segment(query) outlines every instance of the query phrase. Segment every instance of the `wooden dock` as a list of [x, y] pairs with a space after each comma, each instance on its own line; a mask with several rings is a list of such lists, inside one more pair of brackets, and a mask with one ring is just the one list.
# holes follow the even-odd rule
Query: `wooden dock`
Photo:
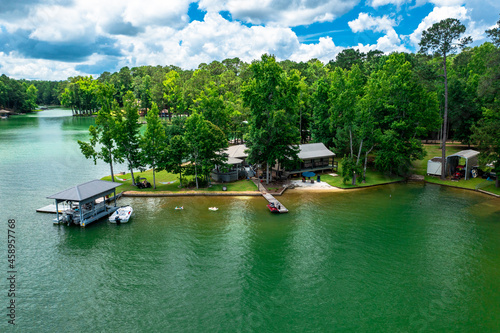
[[[56, 214], [56, 205], [54, 204], [50, 204], [48, 205], [35, 210], [37, 211], [35, 212], [54, 214]], [[65, 203], [59, 203], [58, 206], [59, 213], [61, 213], [66, 210], [71, 209], [70, 205], [69, 205]], [[96, 205], [97, 204], [103, 202], [104, 198], [99, 198], [95, 200]], [[114, 200], [114, 196], [105, 200], [108, 203]], [[120, 194], [117, 194], [116, 199], [119, 199], [122, 195], [122, 193], [118, 193]], [[75, 203], [76, 207], [79, 204]]]
[[279, 206], [279, 213], [287, 213], [289, 212], [287, 208], [281, 203], [272, 195], [268, 193], [264, 186], [259, 182], [258, 181], [254, 181], [262, 195], [268, 202], [274, 204], [274, 207], [278, 208]]
[[[36, 209], [36, 212], [45, 213], [56, 214], [56, 206], [55, 204], [51, 204], [49, 205], [48, 205], [38, 209]], [[59, 213], [61, 213], [66, 210], [70, 209], [70, 205], [60, 204], [58, 206]]]
[[270, 203], [274, 203], [274, 207], [278, 208], [279, 206], [279, 213], [287, 213], [288, 211], [288, 209], [276, 199], [275, 198], [274, 196], [268, 193], [262, 193], [263, 197]]

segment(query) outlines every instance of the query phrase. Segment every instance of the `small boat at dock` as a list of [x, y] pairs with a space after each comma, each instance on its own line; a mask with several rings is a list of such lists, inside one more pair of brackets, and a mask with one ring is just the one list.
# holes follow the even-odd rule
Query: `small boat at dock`
[[123, 223], [127, 223], [132, 215], [133, 213], [133, 208], [130, 206], [123, 206], [119, 208], [109, 217], [109, 221], [112, 223], [117, 223], [115, 224]]
[[267, 206], [271, 212], [272, 213], [280, 213], [280, 211], [273, 203], [269, 203]]

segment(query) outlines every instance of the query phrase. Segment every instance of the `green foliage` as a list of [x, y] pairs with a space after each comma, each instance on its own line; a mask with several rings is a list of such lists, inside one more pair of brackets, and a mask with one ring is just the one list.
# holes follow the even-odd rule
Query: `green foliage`
[[[89, 126], [90, 141], [86, 142], [78, 141], [81, 151], [86, 158], [92, 158], [96, 165], [97, 159], [101, 159], [106, 163], [110, 165], [111, 177], [114, 182], [113, 162], [123, 162], [122, 157], [118, 154], [115, 139], [115, 121], [111, 113], [111, 110], [107, 108], [106, 103], [99, 111], [96, 118], [95, 126]], [[100, 150], [96, 148], [100, 146]]]
[[[477, 125], [473, 127], [473, 135], [472, 139], [477, 143], [481, 151], [480, 157], [480, 161], [483, 166], [488, 163], [493, 163], [494, 167], [493, 170], [500, 175], [500, 109], [485, 109], [483, 111], [483, 118], [478, 121]], [[497, 177], [496, 187], [499, 187], [499, 182]]]
[[472, 38], [468, 37], [460, 39], [459, 38], [466, 30], [465, 26], [457, 19], [452, 18], [448, 18], [434, 24], [429, 28], [427, 30], [423, 31], [421, 40], [419, 44], [420, 48], [420, 52], [425, 53], [429, 51], [434, 51], [444, 57], [449, 54], [455, 51], [457, 47], [463, 47], [472, 42]]
[[129, 91], [124, 97], [123, 104], [125, 109], [116, 111], [115, 126], [114, 134], [117, 147], [117, 154], [127, 162], [128, 167], [131, 171], [133, 177], [133, 169], [136, 168], [141, 167], [140, 140], [140, 135], [139, 130], [141, 126], [139, 122], [138, 106], [135, 97], [132, 92]]
[[351, 180], [352, 178], [353, 182], [352, 185], [355, 185], [355, 177], [360, 176], [361, 176], [362, 172], [362, 168], [361, 165], [357, 164], [355, 159], [349, 156], [347, 156], [342, 159], [341, 177], [342, 175], [343, 179], [343, 183], [345, 184]]
[[32, 84], [27, 88], [26, 93], [26, 102], [27, 106], [30, 111], [36, 109], [37, 107], [37, 101], [38, 89]]
[[403, 175], [407, 173], [411, 165], [411, 161], [422, 158], [424, 151], [419, 138], [434, 128], [439, 124], [437, 99], [435, 94], [427, 92], [423, 86], [416, 79], [411, 69], [411, 64], [405, 60], [404, 55], [392, 54], [384, 66], [383, 70], [373, 73], [368, 80], [364, 102], [365, 107], [373, 111], [372, 114], [379, 130], [377, 154], [375, 162], [377, 167], [382, 171]]
[[494, 28], [487, 30], [486, 31], [486, 32], [493, 42], [497, 47], [500, 47], [500, 20], [498, 21], [497, 22], [497, 26]]
[[164, 99], [166, 108], [168, 108], [170, 112], [177, 113], [184, 111], [184, 104], [182, 90], [181, 80], [179, 75], [174, 69], [165, 74], [165, 80], [163, 81], [164, 93], [163, 97]]
[[249, 123], [249, 132], [247, 138], [248, 160], [253, 163], [264, 162], [270, 165], [274, 165], [274, 161], [281, 159], [297, 159], [297, 146], [293, 146], [300, 140], [297, 124], [297, 116], [298, 97], [300, 89], [300, 78], [297, 72], [291, 72], [289, 77], [277, 62], [273, 56], [263, 55], [261, 61], [254, 62], [250, 67], [251, 79], [246, 82], [242, 88], [243, 102], [250, 108]]
[[153, 170], [153, 185], [156, 190], [155, 171], [161, 171], [162, 167], [162, 163], [161, 162], [166, 152], [166, 135], [164, 126], [159, 116], [159, 111], [157, 105], [153, 101], [152, 107], [148, 112], [146, 116], [147, 125], [146, 130], [142, 138], [141, 146], [142, 158], [142, 165], [150, 166]]
[[164, 167], [168, 172], [179, 173], [180, 185], [182, 188], [182, 179], [183, 181], [182, 173], [184, 169], [182, 165], [189, 157], [189, 149], [183, 135], [175, 135], [168, 141], [170, 142], [167, 148], [166, 154], [164, 156]]
[[227, 139], [222, 131], [216, 126], [204, 118], [202, 115], [195, 112], [186, 120], [185, 127], [185, 139], [189, 152], [190, 161], [194, 165], [195, 179], [197, 188], [199, 187], [198, 176], [198, 171], [208, 179], [209, 175], [215, 164], [221, 165], [227, 160], [227, 156], [223, 153], [223, 149], [227, 147]]

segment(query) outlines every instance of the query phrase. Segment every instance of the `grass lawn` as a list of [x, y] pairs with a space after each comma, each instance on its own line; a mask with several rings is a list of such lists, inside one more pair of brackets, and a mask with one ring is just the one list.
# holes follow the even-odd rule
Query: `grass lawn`
[[[253, 182], [244, 180], [225, 184], [214, 184], [209, 188], [201, 188], [198, 190], [195, 188], [180, 188], [179, 175], [170, 173], [163, 171], [155, 173], [156, 183], [156, 191], [153, 187], [153, 174], [151, 169], [144, 172], [134, 172], [135, 177], [139, 176], [147, 179], [147, 181], [151, 183], [152, 187], [147, 189], [139, 189], [135, 186], [132, 185], [132, 181], [130, 173], [123, 175], [115, 175], [115, 181], [124, 184], [116, 189], [118, 194], [124, 191], [158, 192], [160, 191], [179, 192], [197, 191], [202, 192], [222, 191], [222, 187], [226, 186], [228, 191], [257, 191], [257, 188]], [[102, 180], [111, 181], [111, 176], [102, 177]], [[194, 176], [188, 176], [187, 179], [190, 180], [194, 179]], [[174, 182], [170, 184], [161, 184], [167, 182]]]
[[[338, 176], [333, 176], [326, 174], [321, 175], [321, 180], [327, 183], [332, 186], [348, 189], [349, 188], [358, 188], [362, 187], [383, 184], [403, 180], [404, 178], [395, 176], [391, 177], [386, 175], [381, 172], [371, 169], [367, 169], [366, 174], [366, 183], [361, 183], [360, 179], [357, 180], [357, 184], [355, 186], [351, 185], [351, 180], [346, 184], [343, 183], [343, 179], [340, 175]], [[341, 167], [341, 163], [339, 163], [339, 171]]]
[[[427, 156], [422, 160], [414, 161], [413, 164], [414, 169], [412, 173], [425, 176], [427, 173], [427, 161], [435, 157], [441, 157], [441, 150], [439, 144], [424, 144], [424, 147], [427, 152]], [[467, 145], [453, 144], [447, 143], [446, 154], [447, 156], [456, 153], [460, 151], [470, 149], [474, 148], [468, 148]]]
[[[461, 188], [474, 189], [474, 190], [478, 187], [486, 191], [500, 195], [500, 188], [495, 187], [494, 181], [490, 181], [480, 178], [475, 178], [467, 180], [454, 181], [448, 180], [441, 180], [439, 176], [427, 176], [427, 162], [434, 157], [441, 156], [441, 150], [438, 144], [426, 144], [424, 146], [427, 152], [427, 155], [424, 159], [413, 162], [414, 172], [416, 174], [425, 176], [425, 181], [432, 183], [452, 186]], [[453, 144], [447, 143], [446, 155], [450, 155], [458, 152], [462, 150], [474, 149], [474, 147], [469, 148], [467, 145]]]

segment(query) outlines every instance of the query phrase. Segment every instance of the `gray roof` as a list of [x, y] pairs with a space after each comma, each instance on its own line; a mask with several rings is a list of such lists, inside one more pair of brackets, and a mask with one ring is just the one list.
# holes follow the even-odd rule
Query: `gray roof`
[[238, 145], [236, 145], [228, 147], [225, 151], [228, 155], [228, 157], [232, 158], [230, 157], [241, 159], [248, 157], [248, 154], [244, 151], [247, 149], [246, 145], [242, 144]]
[[83, 201], [90, 198], [100, 195], [104, 195], [113, 191], [117, 187], [123, 185], [120, 183], [112, 182], [100, 180], [93, 180], [86, 183], [81, 184], [76, 186], [47, 197], [49, 199], [65, 200], [74, 201]]
[[231, 165], [239, 164], [243, 162], [243, 160], [238, 158], [230, 157], [228, 157], [228, 159], [226, 163], [226, 164]]
[[309, 144], [305, 144], [299, 145], [299, 149], [298, 158], [303, 159], [301, 160], [307, 159], [320, 158], [329, 157], [333, 157], [336, 155], [328, 149], [326, 147], [323, 143], [311, 143]]
[[480, 154], [478, 153], [480, 152], [473, 150], [465, 150], [458, 152], [454, 154], [447, 156], [447, 157], [458, 156], [468, 159], [475, 157]]

